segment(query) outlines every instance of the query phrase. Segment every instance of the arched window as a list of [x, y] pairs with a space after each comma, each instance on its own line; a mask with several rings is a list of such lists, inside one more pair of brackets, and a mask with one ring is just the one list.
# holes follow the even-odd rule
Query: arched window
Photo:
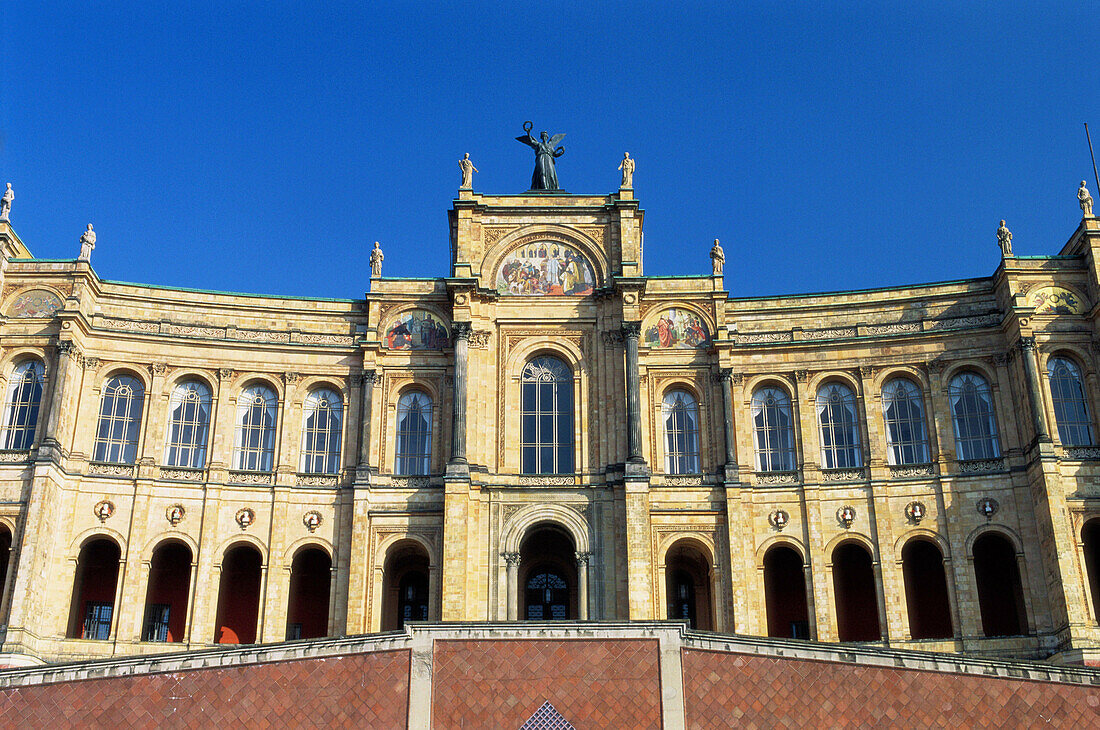
[[862, 466], [862, 462], [856, 401], [854, 394], [847, 386], [836, 382], [823, 385], [818, 391], [816, 403], [821, 435], [822, 467], [827, 468], [849, 468]]
[[325, 474], [336, 474], [340, 467], [340, 449], [342, 425], [343, 405], [341, 396], [332, 389], [315, 389], [306, 397], [303, 409], [303, 426], [300, 471], [304, 473]]
[[397, 417], [397, 432], [395, 473], [401, 475], [425, 475], [430, 474], [432, 442], [432, 400], [427, 394], [417, 391], [410, 391], [402, 395], [398, 402]]
[[1056, 417], [1059, 439], [1063, 445], [1081, 446], [1094, 444], [1094, 433], [1079, 368], [1070, 360], [1060, 357], [1051, 357], [1048, 362], [1048, 370], [1052, 399]]
[[521, 466], [523, 474], [551, 474], [572, 473], [574, 469], [573, 448], [574, 409], [573, 402], [573, 380], [571, 371], [563, 361], [549, 356], [541, 356], [533, 359], [524, 367], [521, 378], [522, 460]]
[[957, 460], [969, 460], [995, 458], [1000, 456], [991, 390], [986, 380], [976, 373], [966, 372], [953, 377], [949, 385], [949, 402], [953, 419], [956, 443]]
[[698, 411], [695, 399], [684, 390], [673, 390], [664, 395], [662, 413], [666, 438], [665, 471], [669, 474], [695, 474], [701, 471], [700, 466], [698, 436]]
[[921, 464], [929, 462], [929, 451], [921, 390], [914, 384], [905, 378], [897, 378], [888, 382], [883, 388], [882, 397], [888, 452], [889, 464], [895, 465], [910, 464]]
[[761, 472], [776, 471], [791, 471], [795, 469], [795, 457], [793, 423], [790, 399], [783, 390], [773, 387], [764, 387], [756, 390], [752, 397], [751, 408], [753, 421], [756, 461], [756, 470]]
[[4, 411], [4, 419], [2, 435], [0, 439], [4, 449], [19, 450], [29, 450], [34, 439], [42, 393], [44, 369], [42, 363], [36, 360], [28, 360], [21, 363], [14, 369], [10, 381]]
[[262, 471], [272, 471], [275, 437], [277, 397], [270, 389], [262, 385], [253, 385], [240, 393], [237, 403], [237, 423], [234, 447], [234, 468], [239, 470]]
[[211, 408], [211, 392], [208, 386], [200, 381], [188, 381], [178, 384], [173, 390], [169, 405], [169, 421], [165, 459], [165, 464], [170, 467], [203, 468], [205, 463]]
[[133, 376], [119, 375], [111, 378], [103, 389], [101, 406], [94, 447], [93, 460], [100, 462], [132, 464], [136, 459], [137, 446], [143, 406], [144, 388], [142, 382]]

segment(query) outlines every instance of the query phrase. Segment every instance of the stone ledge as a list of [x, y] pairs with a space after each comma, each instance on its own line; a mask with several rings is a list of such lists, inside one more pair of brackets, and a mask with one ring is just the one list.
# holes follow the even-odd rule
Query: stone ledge
[[447, 640], [590, 640], [657, 639], [666, 650], [698, 650], [942, 673], [1093, 686], [1100, 686], [1100, 670], [1081, 667], [1069, 667], [1032, 661], [1011, 661], [855, 644], [841, 644], [702, 632], [687, 629], [685, 623], [672, 621], [607, 622], [480, 622], [414, 623], [399, 632], [179, 652], [0, 670], [0, 689], [93, 679], [263, 664], [274, 662], [408, 649]]

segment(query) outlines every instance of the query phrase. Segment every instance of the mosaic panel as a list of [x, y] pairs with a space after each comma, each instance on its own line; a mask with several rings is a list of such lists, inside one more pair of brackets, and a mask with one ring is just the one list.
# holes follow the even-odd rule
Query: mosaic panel
[[501, 264], [496, 281], [497, 291], [502, 294], [529, 295], [586, 295], [592, 293], [595, 280], [592, 266], [582, 254], [572, 247], [556, 241], [543, 241], [526, 244], [509, 253]]

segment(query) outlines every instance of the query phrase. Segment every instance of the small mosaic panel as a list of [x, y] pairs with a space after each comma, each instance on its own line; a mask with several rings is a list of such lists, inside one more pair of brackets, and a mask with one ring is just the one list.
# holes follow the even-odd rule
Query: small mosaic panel
[[567, 721], [553, 706], [548, 700], [521, 726], [520, 730], [575, 730], [574, 726]]
[[1086, 310], [1085, 302], [1075, 293], [1063, 287], [1053, 286], [1047, 286], [1034, 291], [1029, 297], [1031, 305], [1035, 307], [1035, 314], [1083, 314]]
[[40, 289], [34, 289], [23, 292], [15, 298], [8, 310], [8, 315], [17, 318], [44, 318], [51, 317], [62, 307], [62, 302], [56, 295], [49, 291]]
[[449, 346], [449, 336], [447, 328], [437, 316], [424, 310], [413, 310], [402, 314], [390, 325], [385, 334], [384, 341], [387, 348], [397, 350], [439, 350]]
[[649, 347], [661, 349], [672, 348], [688, 349], [709, 347], [710, 337], [705, 325], [697, 314], [683, 309], [671, 308], [662, 311], [654, 323], [647, 327], [644, 336], [644, 344]]

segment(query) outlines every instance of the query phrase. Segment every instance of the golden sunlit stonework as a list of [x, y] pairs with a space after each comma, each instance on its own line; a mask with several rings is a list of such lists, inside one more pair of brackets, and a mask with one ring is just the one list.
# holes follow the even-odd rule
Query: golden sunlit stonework
[[1057, 256], [1004, 258], [989, 278], [861, 291], [746, 299], [726, 290], [722, 274], [679, 277], [643, 274], [643, 213], [629, 188], [610, 195], [488, 195], [462, 189], [449, 212], [452, 268], [445, 279], [373, 278], [364, 300], [332, 300], [191, 291], [102, 280], [86, 261], [35, 260], [6, 221], [0, 221], [4, 260], [0, 309], [0, 380], [5, 396], [0, 448], [0, 556], [4, 661], [11, 664], [392, 630], [409, 621], [684, 619], [701, 629], [1081, 663], [1100, 661], [1100, 450], [1096, 431], [1100, 221], [1086, 216]]

